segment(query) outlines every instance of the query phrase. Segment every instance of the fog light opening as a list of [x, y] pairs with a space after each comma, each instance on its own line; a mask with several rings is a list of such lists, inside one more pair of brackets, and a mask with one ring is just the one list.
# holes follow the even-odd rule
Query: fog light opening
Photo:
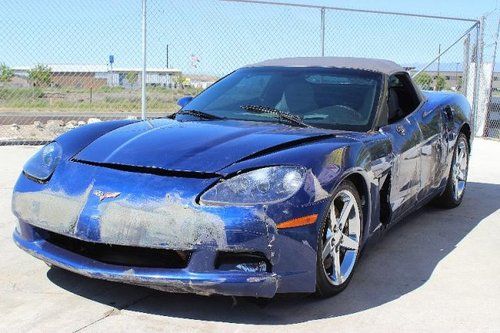
[[269, 262], [266, 258], [262, 253], [257, 253], [219, 252], [215, 264], [215, 268], [219, 270], [230, 271], [238, 271], [250, 273], [260, 273], [271, 272], [271, 266]]
[[259, 273], [263, 272], [267, 272], [267, 264], [263, 261], [259, 261], [261, 262], [253, 263], [244, 263], [236, 265], [236, 269], [246, 272], [255, 272]]

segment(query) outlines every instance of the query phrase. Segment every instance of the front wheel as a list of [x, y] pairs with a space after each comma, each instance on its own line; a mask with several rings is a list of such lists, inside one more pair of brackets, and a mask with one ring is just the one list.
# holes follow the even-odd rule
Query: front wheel
[[442, 195], [435, 199], [435, 203], [440, 206], [446, 208], [453, 208], [458, 206], [462, 201], [467, 182], [467, 178], [469, 158], [469, 146], [467, 138], [463, 133], [460, 133], [455, 146], [454, 153], [446, 187]]
[[358, 260], [361, 246], [363, 225], [363, 218], [360, 198], [358, 192], [352, 182], [348, 181], [344, 181], [339, 186], [335, 192], [327, 215], [323, 220], [319, 235], [317, 257], [317, 269], [316, 273], [317, 279], [316, 294], [321, 297], [328, 297], [336, 294], [343, 290], [348, 284], [352, 276]]

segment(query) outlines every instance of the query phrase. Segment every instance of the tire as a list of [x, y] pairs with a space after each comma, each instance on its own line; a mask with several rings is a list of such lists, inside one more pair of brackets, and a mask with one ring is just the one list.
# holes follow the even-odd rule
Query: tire
[[[362, 245], [363, 225], [363, 216], [360, 197], [356, 188], [352, 182], [348, 181], [344, 181], [338, 187], [332, 196], [332, 200], [322, 222], [318, 236], [317, 266], [316, 269], [316, 295], [323, 298], [332, 296], [340, 292], [346, 288], [351, 279], [358, 262]], [[332, 215], [336, 222], [333, 226], [331, 225]], [[343, 214], [345, 209], [349, 214]], [[352, 206], [348, 207], [350, 202], [352, 202]], [[335, 262], [335, 258], [340, 259]]]
[[460, 133], [457, 139], [454, 150], [446, 187], [443, 193], [433, 201], [435, 204], [443, 208], [454, 208], [460, 205], [463, 199], [467, 182], [467, 177], [469, 162], [469, 152], [470, 152], [468, 140], [464, 133]]

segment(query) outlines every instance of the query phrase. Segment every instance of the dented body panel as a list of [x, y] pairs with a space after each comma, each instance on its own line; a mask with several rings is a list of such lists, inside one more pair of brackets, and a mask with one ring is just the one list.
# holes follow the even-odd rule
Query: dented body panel
[[[316, 267], [319, 229], [329, 207], [333, 191], [345, 179], [355, 179], [361, 196], [364, 221], [362, 245], [374, 239], [403, 217], [443, 191], [450, 168], [453, 148], [458, 135], [470, 120], [470, 109], [463, 97], [455, 94], [424, 93], [425, 98], [419, 108], [396, 124], [387, 125], [366, 133], [294, 127], [284, 124], [246, 121], [189, 119], [185, 121], [166, 119], [143, 121], [122, 121], [89, 125], [67, 133], [57, 139], [63, 149], [63, 156], [49, 181], [39, 182], [21, 174], [14, 189], [12, 209], [19, 222], [13, 236], [18, 246], [40, 259], [52, 264], [89, 277], [135, 284], [167, 291], [264, 297], [273, 297], [276, 293], [314, 292], [316, 284]], [[299, 191], [287, 200], [275, 204], [244, 206], [212, 206], [200, 204], [200, 195], [217, 183], [243, 171], [277, 165], [297, 165], [306, 168], [305, 180]], [[98, 244], [173, 251], [187, 264], [181, 268], [147, 267], [111, 263], [71, 251], [52, 242], [53, 233], [88, 244]], [[261, 254], [269, 269], [261, 271], [240, 267], [225, 269], [216, 265], [220, 254]], [[276, 225], [295, 218], [318, 215], [315, 223], [295, 228], [279, 229]], [[454, 112], [452, 116], [443, 113], [444, 106], [451, 106]], [[404, 127], [404, 136], [397, 129], [398, 124]]]

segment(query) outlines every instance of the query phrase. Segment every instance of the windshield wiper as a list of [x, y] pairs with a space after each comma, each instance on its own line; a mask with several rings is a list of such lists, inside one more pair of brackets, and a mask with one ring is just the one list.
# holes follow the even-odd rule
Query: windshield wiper
[[204, 119], [217, 120], [223, 119], [222, 117], [216, 116], [212, 114], [207, 113], [202, 111], [191, 109], [187, 109], [189, 110], [181, 110], [176, 113], [176, 114], [180, 114], [191, 115], [200, 118]]
[[298, 116], [270, 107], [258, 105], [243, 105], [240, 107], [250, 112], [259, 113], [263, 113], [270, 114], [294, 124], [303, 127], [311, 127], [303, 122], [302, 118]]

